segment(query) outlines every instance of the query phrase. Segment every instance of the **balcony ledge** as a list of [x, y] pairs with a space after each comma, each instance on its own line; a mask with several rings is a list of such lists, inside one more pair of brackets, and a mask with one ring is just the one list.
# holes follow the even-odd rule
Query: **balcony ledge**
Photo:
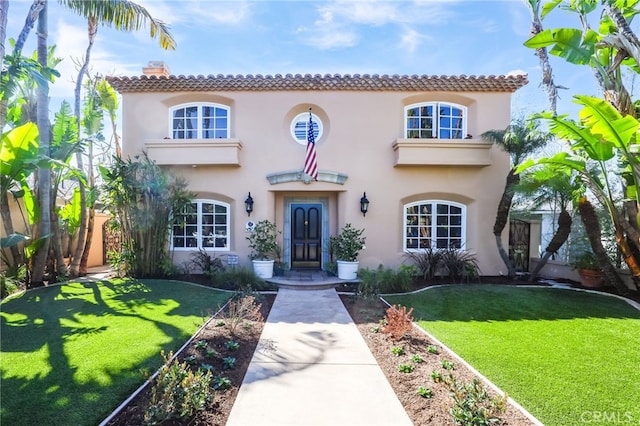
[[392, 147], [395, 153], [395, 166], [452, 166], [485, 167], [492, 164], [491, 151], [493, 144], [479, 139], [446, 139], [398, 139], [393, 142]]
[[149, 140], [145, 141], [145, 148], [150, 158], [155, 161], [158, 165], [180, 165], [203, 166], [240, 166], [240, 152], [242, 148], [242, 142], [238, 139], [195, 139], [183, 140], [164, 139], [160, 140]]

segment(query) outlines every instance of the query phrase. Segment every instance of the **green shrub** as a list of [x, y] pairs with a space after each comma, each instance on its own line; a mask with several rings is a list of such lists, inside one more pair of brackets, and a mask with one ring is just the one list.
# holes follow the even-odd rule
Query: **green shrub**
[[414, 371], [415, 367], [414, 365], [410, 364], [403, 364], [405, 363], [398, 365], [398, 371], [404, 373], [410, 373]]
[[410, 291], [414, 288], [413, 283], [415, 270], [411, 267], [404, 266], [396, 270], [379, 265], [377, 269], [375, 270], [365, 268], [360, 270], [359, 275], [361, 282], [359, 286], [359, 292], [364, 297], [377, 298], [380, 293], [401, 293]]
[[424, 359], [418, 354], [414, 354], [411, 358], [412, 362], [416, 363], [416, 364], [424, 362]]
[[450, 278], [455, 282], [469, 282], [478, 278], [479, 276], [479, 269], [475, 255], [472, 254], [466, 251], [450, 248], [442, 251], [442, 262], [443, 268], [448, 276]]
[[405, 257], [409, 259], [414, 264], [410, 265], [417, 268], [419, 272], [418, 276], [427, 281], [436, 278], [436, 276], [444, 276], [449, 278], [454, 282], [469, 282], [479, 277], [479, 269], [475, 255], [463, 250], [455, 248], [439, 249], [427, 248], [423, 250], [405, 253]]
[[417, 394], [422, 397], [427, 399], [432, 397], [433, 395], [432, 389], [421, 386], [420, 386], [417, 391]]
[[497, 397], [493, 397], [489, 395], [486, 389], [476, 377], [471, 383], [460, 382], [451, 374], [447, 381], [452, 397], [454, 401], [454, 405], [451, 409], [451, 414], [456, 424], [468, 426], [485, 426], [500, 423], [500, 414], [506, 412], [507, 396]]
[[404, 256], [409, 259], [418, 270], [421, 277], [425, 280], [432, 280], [436, 275], [442, 265], [442, 260], [443, 252], [438, 249], [429, 248], [417, 251], [406, 252]]
[[358, 295], [366, 299], [376, 299], [380, 296], [380, 291], [379, 284], [377, 280], [376, 271], [371, 269], [363, 268], [358, 272], [358, 276], [361, 281], [358, 287]]
[[414, 287], [413, 282], [414, 278], [409, 269], [401, 267], [400, 269], [396, 270], [388, 268], [379, 270], [380, 278], [379, 276], [380, 289], [381, 293], [400, 293], [412, 291]]
[[214, 272], [209, 275], [213, 287], [238, 291], [248, 289], [259, 291], [270, 289], [270, 285], [255, 275], [252, 268], [243, 268], [227, 268], [223, 270]]
[[404, 355], [405, 351], [403, 347], [399, 346], [395, 346], [393, 347], [392, 347], [391, 351], [395, 356], [399, 356]]
[[11, 294], [16, 292], [20, 290], [22, 283], [15, 277], [10, 276], [3, 271], [0, 275], [0, 298], [4, 298]]
[[199, 251], [191, 253], [189, 256], [189, 260], [185, 263], [185, 269], [188, 275], [193, 270], [200, 272], [207, 276], [211, 277], [217, 273], [222, 271], [225, 269], [222, 261], [219, 257], [213, 257], [204, 249], [200, 247]]
[[204, 409], [205, 405], [212, 397], [210, 387], [212, 376], [210, 371], [197, 370], [195, 373], [188, 367], [187, 363], [170, 362], [172, 352], [166, 357], [163, 350], [161, 353], [165, 363], [161, 368], [158, 375], [153, 381], [151, 391], [152, 395], [149, 405], [145, 411], [144, 422], [148, 425], [154, 425], [162, 423], [170, 419], [181, 419], [192, 417], [196, 411]]

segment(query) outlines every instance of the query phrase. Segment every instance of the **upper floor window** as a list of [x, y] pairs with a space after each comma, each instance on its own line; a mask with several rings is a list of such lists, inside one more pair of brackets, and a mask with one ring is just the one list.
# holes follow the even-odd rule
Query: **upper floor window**
[[[310, 120], [309, 113], [305, 112], [297, 115], [292, 121], [290, 128], [292, 137], [299, 143], [306, 145], [308, 137], [308, 132]], [[312, 113], [311, 116], [311, 120], [314, 132], [314, 138], [316, 143], [322, 136], [323, 132], [323, 124], [319, 117]]]
[[416, 250], [429, 248], [438, 249], [459, 249], [464, 246], [466, 235], [466, 206], [462, 204], [437, 200], [426, 200], [404, 205], [404, 230], [403, 234], [405, 250]]
[[206, 139], [229, 138], [229, 107], [224, 105], [209, 103], [192, 103], [194, 104], [181, 105], [171, 108], [170, 112], [170, 116], [172, 135], [172, 139]]
[[186, 211], [182, 214], [175, 218], [174, 224], [172, 225], [171, 248], [176, 249], [211, 249], [221, 251], [229, 251], [230, 221], [230, 208], [229, 204], [211, 200], [194, 200]]
[[465, 138], [466, 134], [467, 108], [463, 106], [455, 104], [442, 102], [429, 102], [410, 105], [405, 108], [405, 138], [418, 138], [461, 139]]

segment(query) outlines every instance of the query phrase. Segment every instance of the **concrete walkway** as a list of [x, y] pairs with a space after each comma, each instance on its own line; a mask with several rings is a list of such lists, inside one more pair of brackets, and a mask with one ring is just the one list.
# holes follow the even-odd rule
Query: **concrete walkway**
[[409, 418], [334, 289], [300, 290], [281, 288], [268, 317], [259, 342], [227, 422], [227, 426], [310, 426], [314, 425], [343, 426], [399, 426], [412, 424]]

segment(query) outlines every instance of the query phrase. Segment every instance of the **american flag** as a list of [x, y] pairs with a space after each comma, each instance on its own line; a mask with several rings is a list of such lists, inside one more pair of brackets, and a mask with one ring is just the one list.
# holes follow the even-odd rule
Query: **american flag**
[[307, 145], [305, 159], [304, 169], [304, 173], [310, 176], [316, 181], [318, 176], [317, 155], [316, 157], [315, 141], [313, 124], [311, 111], [309, 120], [308, 131]]

